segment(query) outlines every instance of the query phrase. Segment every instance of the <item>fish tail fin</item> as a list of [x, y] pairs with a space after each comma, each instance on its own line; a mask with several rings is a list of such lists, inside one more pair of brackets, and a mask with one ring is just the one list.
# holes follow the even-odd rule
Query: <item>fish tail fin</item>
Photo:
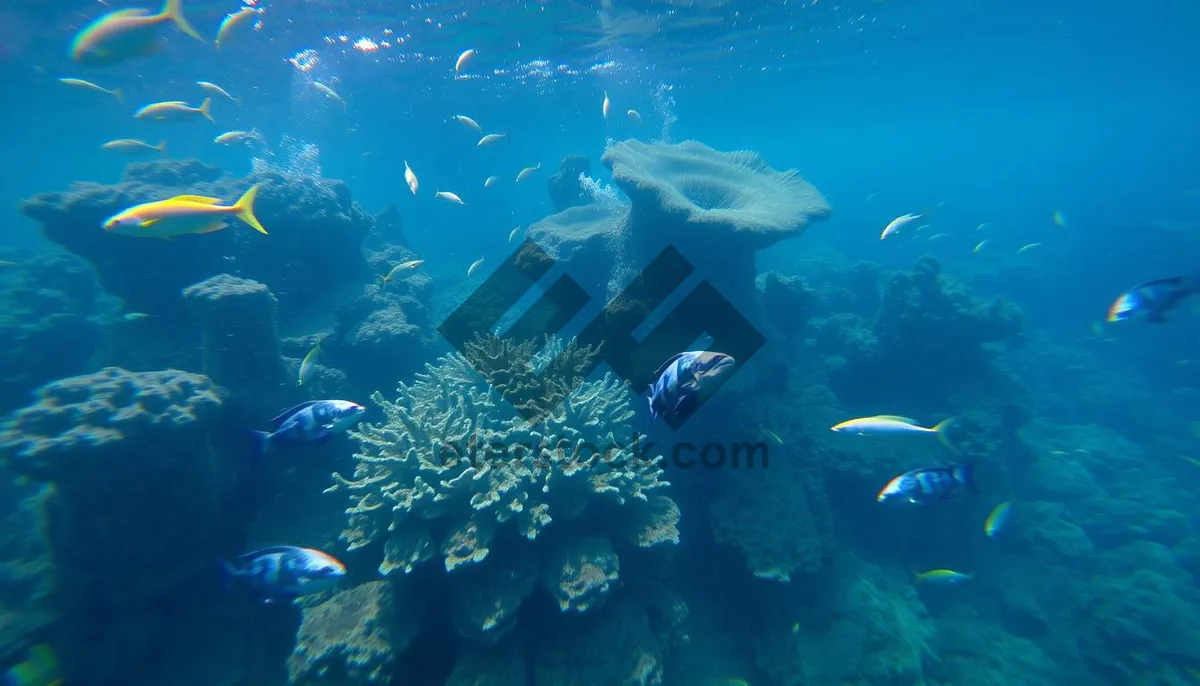
[[237, 571], [233, 564], [222, 558], [219, 562], [219, 568], [220, 588], [223, 593], [228, 592], [232, 587], [237, 575]]
[[377, 279], [378, 279], [381, 286], [386, 287], [389, 282], [388, 278], [385, 276], [381, 276], [377, 275]]
[[182, 13], [182, 0], [166, 0], [163, 9], [162, 14], [167, 17], [171, 18], [179, 30], [190, 36], [199, 40], [204, 40], [202, 36], [192, 27], [184, 17]]
[[252, 442], [252, 453], [256, 462], [263, 460], [270, 449], [271, 443], [271, 434], [264, 431], [252, 431], [250, 435]]
[[198, 108], [201, 114], [212, 123], [216, 123], [211, 113], [212, 98], [210, 97], [204, 99], [204, 100]]
[[234, 98], [234, 101], [237, 107], [240, 108], [242, 107], [242, 97], [238, 97]]
[[255, 184], [240, 198], [234, 206], [235, 213], [238, 218], [259, 232], [265, 235], [268, 233], [265, 229], [259, 222], [254, 213], [253, 205], [262, 184]]
[[955, 417], [950, 417], [937, 424], [933, 428], [940, 442], [952, 451], [957, 452], [959, 451], [958, 447], [952, 442], [948, 434], [948, 430], [955, 422]]
[[980, 492], [974, 477], [974, 465], [969, 462], [965, 463], [955, 466], [953, 470], [953, 477], [970, 491], [974, 493]]
[[164, 140], [160, 141], [158, 145], [154, 146], [161, 154], [165, 155], [166, 153], [167, 142], [164, 138]]
[[124, 104], [124, 97], [122, 89], [116, 88], [112, 89], [111, 93], [114, 97], [120, 104]]

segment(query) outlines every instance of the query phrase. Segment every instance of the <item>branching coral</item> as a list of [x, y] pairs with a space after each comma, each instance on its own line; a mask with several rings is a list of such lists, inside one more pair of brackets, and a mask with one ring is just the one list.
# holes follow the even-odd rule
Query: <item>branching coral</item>
[[[396, 401], [372, 395], [387, 419], [379, 424], [364, 424], [350, 435], [359, 442], [356, 469], [351, 479], [337, 473], [328, 492], [346, 493], [351, 501], [344, 538], [354, 550], [379, 540], [385, 545], [380, 572], [408, 571], [438, 552], [447, 571], [477, 565], [490, 558], [494, 540], [503, 531], [533, 541], [554, 521], [578, 518], [588, 507], [609, 508], [634, 545], [645, 547], [678, 541], [678, 508], [654, 491], [666, 486], [658, 458], [646, 459], [630, 443], [631, 393], [611, 374], [593, 382], [579, 378], [595, 351], [555, 340], [530, 361], [530, 343], [474, 343], [467, 353], [492, 371], [486, 379], [463, 355], [445, 356], [411, 384], [400, 383]], [[532, 422], [503, 398], [538, 403], [538, 417]], [[490, 626], [503, 626], [503, 617], [490, 616]], [[573, 593], [557, 585], [551, 592]]]

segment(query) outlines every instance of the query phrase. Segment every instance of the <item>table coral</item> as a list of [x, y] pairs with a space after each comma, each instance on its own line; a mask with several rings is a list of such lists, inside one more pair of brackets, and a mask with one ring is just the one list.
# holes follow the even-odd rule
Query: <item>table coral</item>
[[[328, 492], [344, 493], [351, 499], [344, 538], [353, 550], [382, 540], [384, 556], [380, 572], [409, 571], [439, 551], [448, 572], [478, 566], [493, 558], [493, 540], [501, 531], [534, 542], [550, 524], [578, 518], [585, 510], [606, 518], [637, 547], [677, 542], [679, 509], [656, 491], [666, 486], [658, 458], [643, 458], [630, 443], [633, 395], [611, 373], [594, 382], [576, 378], [594, 352], [555, 340], [530, 365], [527, 345], [505, 341], [494, 344], [472, 343], [468, 354], [489, 357], [492, 384], [461, 354], [448, 355], [431, 365], [410, 384], [400, 383], [396, 401], [372, 395], [387, 419], [381, 423], [364, 423], [350, 435], [360, 443], [352, 479], [336, 473]], [[543, 413], [531, 422], [503, 398], [516, 396], [539, 399]], [[553, 586], [551, 592], [570, 592]]]

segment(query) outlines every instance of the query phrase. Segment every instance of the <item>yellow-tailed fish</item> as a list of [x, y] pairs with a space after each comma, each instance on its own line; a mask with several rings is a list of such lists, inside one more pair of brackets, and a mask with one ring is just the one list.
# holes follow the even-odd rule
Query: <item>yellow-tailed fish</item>
[[262, 142], [262, 136], [255, 130], [247, 131], [235, 130], [223, 133], [214, 138], [214, 143], [224, 145], [231, 145], [235, 143], [253, 141]]
[[156, 145], [152, 145], [146, 142], [135, 139], [117, 139], [105, 143], [100, 146], [102, 150], [117, 152], [122, 154], [131, 155], [153, 153], [155, 152], [165, 154], [166, 148], [166, 142], [165, 140]]
[[985, 534], [989, 537], [995, 537], [1004, 527], [1008, 522], [1011, 512], [1011, 502], [1002, 502], [993, 509], [985, 520], [984, 528]]
[[89, 81], [75, 78], [60, 78], [59, 81], [66, 85], [111, 95], [120, 103], [124, 103], [122, 89], [107, 89]]
[[249, 7], [244, 7], [236, 12], [227, 14], [223, 19], [219, 27], [217, 36], [214, 42], [216, 49], [219, 51], [237, 28], [247, 22], [253, 17], [257, 16], [262, 10]]
[[494, 133], [492, 134], [488, 134], [482, 137], [477, 143], [477, 147], [485, 147], [496, 143], [507, 138], [507, 133]]
[[342, 104], [344, 111], [347, 109], [347, 104], [340, 95], [327, 85], [315, 80], [312, 82], [314, 88], [325, 96], [326, 98]]
[[465, 205], [462, 199], [456, 194], [452, 192], [442, 191], [437, 191], [435, 194], [435, 198], [445, 200], [453, 204], [461, 205]]
[[145, 313], [137, 312], [131, 312], [123, 315], [122, 318], [125, 321], [136, 321], [147, 318], [151, 315]]
[[47, 644], [43, 643], [30, 648], [27, 652], [24, 659], [6, 670], [0, 673], [0, 683], [9, 686], [62, 686], [63, 680], [57, 658], [51, 647]]
[[1034, 242], [1036, 243], [1032, 243], [1022, 246], [1018, 251], [1018, 253], [1023, 253], [1041, 246], [1043, 244]]
[[303, 385], [311, 376], [315, 369], [320, 353], [320, 341], [313, 346], [303, 359], [299, 369], [297, 386]]
[[476, 53], [476, 49], [467, 49], [461, 53], [456, 60], [454, 69], [456, 74], [462, 71], [468, 62]]
[[482, 265], [484, 261], [484, 257], [481, 257], [470, 265], [467, 272], [467, 278], [471, 278], [475, 271]]
[[150, 54], [158, 50], [157, 33], [161, 25], [172, 22], [183, 32], [199, 40], [204, 40], [188, 23], [182, 14], [182, 0], [166, 0], [161, 11], [155, 15], [144, 9], [128, 9], [113, 11], [98, 18], [78, 33], [71, 43], [70, 54], [75, 62], [97, 65], [109, 65], [131, 58]]
[[196, 81], [196, 84], [205, 90], [209, 92], [227, 99], [233, 102], [239, 107], [241, 106], [242, 102], [241, 98], [235, 97], [218, 85], [207, 81]]
[[508, 237], [508, 241], [510, 244], [517, 235], [520, 231], [520, 227], [518, 226], [511, 231]]
[[908, 213], [895, 218], [885, 227], [880, 236], [880, 240], [884, 240], [889, 236], [897, 232], [903, 227], [914, 220], [918, 219], [923, 215]]
[[767, 438], [777, 445], [783, 445], [784, 443], [783, 439], [777, 434], [773, 430], [763, 428], [763, 433]]
[[950, 234], [944, 233], [937, 233], [928, 237], [928, 240], [931, 241], [946, 237]]
[[981, 252], [983, 248], [990, 244], [993, 241], [990, 239], [985, 239], [976, 244], [972, 251], [973, 253], [977, 254]]
[[1052, 219], [1054, 224], [1060, 227], [1065, 227], [1067, 223], [1067, 220], [1064, 214], [1060, 210], [1055, 210], [1052, 215]]
[[602, 106], [602, 114], [604, 119], [609, 119], [611, 114], [611, 101], [606, 91], [604, 91]]
[[190, 195], [183, 195], [164, 200], [141, 204], [127, 209], [106, 220], [103, 225], [104, 230], [115, 234], [133, 237], [166, 238], [183, 235], [209, 233], [225, 228], [225, 220], [230, 216], [234, 216], [263, 234], [267, 233], [254, 214], [253, 205], [262, 184], [255, 184], [232, 206], [222, 206], [218, 198]]
[[189, 106], [185, 101], [169, 101], [154, 103], [144, 106], [135, 113], [134, 117], [138, 119], [149, 119], [160, 122], [169, 122], [184, 121], [195, 118], [199, 114], [211, 122], [216, 123], [211, 114], [211, 98], [206, 98], [198, 107]]
[[425, 260], [412, 260], [398, 264], [391, 269], [387, 275], [378, 277], [382, 285], [385, 286], [402, 273], [419, 267], [424, 264]]
[[406, 161], [404, 161], [404, 178], [412, 194], [416, 195], [418, 191], [419, 183], [417, 176]]
[[841, 422], [831, 427], [832, 431], [842, 433], [851, 433], [861, 435], [916, 434], [935, 434], [941, 442], [949, 447], [953, 448], [946, 435], [946, 431], [953, 422], [953, 418], [949, 418], [932, 427], [922, 427], [914, 419], [892, 415], [877, 415], [869, 417], [857, 418]]
[[535, 166], [523, 168], [516, 177], [516, 183], [520, 183], [534, 173], [540, 170], [541, 166], [539, 161]]
[[484, 184], [485, 188], [491, 188], [500, 180], [500, 176], [490, 176], [485, 180]]
[[472, 118], [464, 115], [454, 115], [454, 119], [481, 134], [483, 133], [482, 127]]
[[628, 109], [626, 113], [628, 118], [634, 123], [639, 125], [643, 123], [641, 115], [634, 109]]
[[966, 574], [947, 569], [937, 569], [916, 574], [917, 583], [955, 584], [964, 582], [972, 578], [974, 574]]

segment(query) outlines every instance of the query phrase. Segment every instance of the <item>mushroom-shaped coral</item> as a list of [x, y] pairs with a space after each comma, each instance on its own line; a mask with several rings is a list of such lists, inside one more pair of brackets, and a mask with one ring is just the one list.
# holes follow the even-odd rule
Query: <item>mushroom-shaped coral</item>
[[211, 446], [222, 402], [209, 378], [180, 371], [130, 372], [115, 367], [92, 374], [64, 379], [39, 388], [34, 403], [10, 415], [0, 427], [0, 449], [17, 472], [56, 485], [48, 503], [49, 533], [59, 587], [71, 601], [86, 602], [99, 596], [116, 605], [129, 598], [146, 598], [171, 587], [198, 570], [210, 567], [218, 552], [216, 545], [223, 523], [219, 508], [232, 479]]
[[619, 560], [608, 540], [603, 538], [571, 539], [558, 548], [546, 563], [543, 572], [543, 584], [556, 598], [561, 610], [584, 612], [590, 608], [608, 592], [609, 586], [619, 578]]
[[410, 593], [399, 599], [396, 584], [390, 580], [379, 580], [362, 584], [349, 590], [344, 590], [318, 605], [304, 609], [293, 652], [287, 663], [290, 685], [327, 684], [332, 677], [337, 683], [351, 685], [387, 683], [394, 663], [419, 629], [419, 614], [414, 607], [415, 596]]
[[745, 151], [723, 153], [691, 140], [679, 144], [647, 143], [631, 140], [613, 144], [603, 155], [602, 162], [611, 170], [614, 183], [630, 198], [629, 231], [635, 264], [644, 265], [669, 244], [676, 248], [735, 305], [751, 309], [754, 303], [756, 270], [754, 253], [802, 232], [811, 222], [826, 218], [832, 210], [819, 191], [792, 170], [781, 172], [771, 169], [758, 153]]
[[[200, 162], [163, 160], [129, 165], [120, 184], [113, 186], [77, 182], [66, 192], [42, 194], [21, 203], [21, 212], [40, 223], [44, 237], [93, 262], [105, 290], [123, 299], [132, 310], [168, 317], [177, 303], [178, 293], [185, 287], [236, 266], [242, 274], [252, 274], [280, 296], [280, 308], [284, 313], [306, 306], [348, 278], [364, 275], [364, 262], [360, 247], [372, 224], [372, 217], [351, 201], [347, 186], [339, 181], [269, 172], [241, 180]], [[188, 194], [234, 200], [253, 183], [264, 183], [255, 205], [255, 213], [270, 234], [266, 237], [239, 224], [212, 234], [182, 237], [168, 241], [139, 239], [109, 234], [100, 227], [105, 219], [133, 205]]]
[[[336, 474], [330, 492], [345, 492], [351, 501], [348, 526], [343, 535], [353, 549], [383, 540], [385, 557], [380, 569], [409, 571], [440, 549], [446, 568], [455, 571], [488, 563], [503, 531], [510, 546], [521, 540], [534, 541], [552, 522], [575, 519], [588, 509], [589, 517], [607, 518], [624, 529], [643, 547], [676, 541], [678, 509], [667, 505], [654, 491], [665, 486], [658, 458], [646, 459], [630, 444], [633, 395], [611, 373], [601, 380], [585, 381], [579, 371], [587, 367], [593, 351], [553, 341], [531, 362], [527, 345], [502, 341], [496, 346], [476, 345], [472, 355], [489, 357], [489, 369], [506, 371], [492, 375], [492, 385], [460, 354], [443, 357], [410, 385], [401, 382], [395, 402], [377, 393], [372, 396], [385, 415], [384, 423], [362, 425], [350, 435], [360, 443], [353, 478]], [[541, 399], [538, 416], [533, 422], [504, 399], [517, 396]]]

